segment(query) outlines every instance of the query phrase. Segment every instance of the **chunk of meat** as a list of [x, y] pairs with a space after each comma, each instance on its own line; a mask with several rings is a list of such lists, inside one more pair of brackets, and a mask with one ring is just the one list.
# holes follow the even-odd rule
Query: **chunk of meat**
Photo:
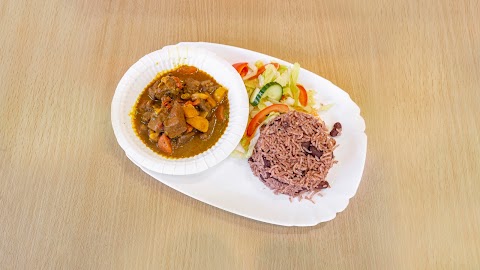
[[[169, 95], [174, 96], [178, 95], [180, 90], [178, 86], [181, 86], [178, 81], [180, 80], [176, 77], [168, 75], [165, 76], [160, 79], [160, 82], [155, 90], [155, 94], [154, 95], [156, 99], [160, 99], [165, 95]], [[151, 94], [149, 91], [149, 95]]]
[[205, 81], [201, 81], [202, 88], [203, 87], [209, 87], [214, 85], [214, 83], [210, 80], [203, 80]]
[[161, 81], [161, 85], [163, 84], [168, 90], [172, 90], [176, 88], [177, 86], [177, 81], [176, 81], [174, 76], [167, 75], [167, 76], [162, 77], [160, 81]]
[[[155, 89], [154, 92], [154, 98], [160, 100], [168, 91], [167, 89], [163, 88], [159, 89]], [[150, 91], [149, 94], [150, 96]]]
[[164, 122], [164, 130], [168, 137], [173, 138], [180, 136], [183, 133], [187, 130], [187, 127], [185, 119], [184, 112], [181, 106], [178, 102], [174, 102], [174, 103], [167, 118]]
[[193, 131], [192, 132], [186, 133], [180, 136], [177, 140], [177, 146], [181, 146], [185, 144], [191, 140], [197, 132]]
[[189, 77], [185, 79], [185, 83], [184, 92], [192, 94], [198, 92], [199, 92], [200, 88], [200, 84], [201, 85], [199, 81]]
[[156, 99], [156, 95], [157, 87], [153, 86], [151, 86], [148, 90], [148, 96], [152, 99]]
[[163, 130], [163, 126], [162, 119], [161, 119], [158, 117], [152, 117], [148, 124], [148, 128], [152, 130], [157, 133], [158, 133]]
[[151, 100], [147, 100], [143, 102], [138, 106], [140, 112], [153, 111], [153, 106], [154, 102]]
[[156, 80], [158, 81], [154, 81], [156, 82], [148, 88], [148, 96], [153, 100], [157, 99], [155, 98], [156, 90], [157, 90], [160, 83], [160, 80]]
[[211, 108], [209, 103], [208, 105], [208, 103], [204, 101], [206, 100], [201, 100], [199, 104], [197, 105], [200, 110], [206, 112], [210, 112]]
[[172, 98], [168, 96], [163, 96], [161, 99], [161, 106], [167, 109], [170, 109], [171, 107]]
[[152, 112], [146, 111], [148, 112], [143, 113], [141, 116], [141, 121], [144, 123], [148, 123], [153, 115], [155, 114]]
[[146, 125], [145, 124], [141, 124], [139, 129], [140, 133], [144, 133], [147, 134], [148, 129]]
[[201, 92], [206, 92], [211, 93], [217, 89], [218, 85], [217, 85], [213, 82], [210, 80], [206, 80], [201, 82]]
[[168, 115], [168, 112], [165, 110], [161, 110], [163, 111], [160, 111], [156, 117], [158, 118], [156, 119], [160, 119], [161, 122], [163, 122], [167, 119]]

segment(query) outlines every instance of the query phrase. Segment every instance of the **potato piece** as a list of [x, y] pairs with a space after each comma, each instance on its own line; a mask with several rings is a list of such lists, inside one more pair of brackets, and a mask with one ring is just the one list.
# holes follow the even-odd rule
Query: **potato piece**
[[182, 107], [185, 115], [185, 117], [189, 118], [194, 117], [199, 115], [199, 113], [196, 109], [192, 104], [186, 104]]
[[193, 101], [192, 104], [192, 105], [196, 106], [200, 104], [201, 103], [201, 99], [197, 99]]
[[160, 113], [162, 109], [161, 107], [157, 105], [154, 105], [152, 106], [154, 111], [156, 115], [160, 114]]
[[206, 99], [210, 96], [209, 95], [202, 93], [195, 93], [191, 95], [192, 100], [201, 99]]
[[206, 132], [208, 131], [209, 123], [207, 119], [199, 116], [194, 116], [196, 117], [188, 118], [186, 119], [187, 123], [194, 127], [196, 129], [202, 132]]
[[149, 139], [152, 141], [156, 142], [158, 141], [159, 133], [153, 132], [151, 129], [149, 132]]
[[216, 89], [213, 94], [214, 99], [218, 102], [222, 101], [225, 96], [227, 92], [227, 88], [226, 90], [224, 87], [220, 87]]
[[209, 112], [210, 111], [204, 111], [200, 113], [199, 116], [205, 118], [208, 116]]
[[217, 104], [215, 100], [210, 96], [208, 96], [207, 101], [212, 107], [212, 108], [216, 106]]

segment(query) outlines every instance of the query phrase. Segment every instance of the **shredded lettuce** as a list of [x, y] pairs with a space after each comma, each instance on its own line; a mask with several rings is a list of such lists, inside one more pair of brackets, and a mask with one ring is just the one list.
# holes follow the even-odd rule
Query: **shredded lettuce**
[[268, 96], [267, 96], [262, 97], [262, 98], [257, 106], [259, 110], [263, 110], [265, 108], [270, 106], [274, 104], [280, 104], [283, 102], [279, 102], [274, 99], [273, 99]]
[[291, 97], [290, 96], [285, 99], [285, 104], [290, 105], [288, 106], [293, 106], [295, 102], [295, 100]]
[[293, 95], [291, 90], [290, 87], [286, 86], [288, 87], [284, 87], [283, 90], [283, 96], [285, 97], [289, 97], [293, 98]]
[[243, 158], [245, 157], [245, 153], [244, 153], [240, 151], [235, 149], [230, 155], [231, 157], [236, 158]]
[[247, 88], [251, 88], [255, 89], [257, 87], [258, 81], [257, 79], [252, 79], [244, 81], [245, 87]]
[[264, 65], [263, 61], [259, 60], [255, 62], [255, 65], [258, 69], [259, 68]]
[[240, 143], [234, 150], [231, 154], [230, 156], [236, 158], [244, 158], [246, 154], [246, 152], [242, 145], [242, 143]]
[[250, 111], [250, 118], [256, 117], [254, 116], [262, 109], [260, 109], [257, 107], [253, 109]]
[[252, 139], [250, 140], [247, 151], [245, 154], [246, 159], [247, 158], [250, 158], [252, 156], [254, 148], [260, 136], [260, 133], [257, 129], [257, 131]]
[[268, 64], [265, 66], [265, 70], [262, 74], [264, 80], [263, 81], [263, 85], [264, 85], [273, 81], [278, 77], [279, 77], [279, 74], [277, 70], [274, 65], [270, 64]]
[[262, 110], [266, 108], [267, 106], [266, 107], [265, 102], [262, 102], [262, 99], [257, 106], [259, 110]]
[[312, 107], [315, 103], [315, 96], [314, 98], [315, 92], [312, 90], [307, 90], [308, 101], [308, 105], [312, 105]]
[[275, 80], [275, 82], [279, 83], [282, 87], [284, 87], [288, 84], [290, 76], [290, 73], [288, 69], [287, 70], [281, 71], [279, 69], [278, 73], [281, 74]]
[[252, 77], [257, 74], [258, 70], [258, 68], [253, 64], [249, 63], [248, 66], [248, 70], [247, 74], [243, 77], [244, 82], [246, 80], [248, 80]]
[[320, 106], [319, 111], [327, 111], [332, 107], [334, 106], [334, 103], [330, 103], [332, 104], [327, 104], [323, 105], [323, 104]]
[[294, 63], [294, 65], [292, 67], [291, 73], [291, 77], [290, 84], [294, 84], [296, 85], [298, 78], [300, 70], [300, 64], [298, 63]]
[[300, 68], [300, 67], [299, 63], [294, 63], [294, 64], [291, 71], [289, 84], [288, 84], [292, 93], [293, 97], [295, 101], [294, 105], [297, 106], [298, 106], [299, 102], [299, 90], [297, 86], [296, 86], [299, 74]]
[[260, 88], [264, 86], [265, 82], [263, 74], [262, 74], [258, 76], [258, 87]]
[[281, 114], [277, 112], [273, 112], [271, 113], [270, 113], [262, 123], [260, 126], [261, 126], [268, 123], [274, 119]]
[[[246, 149], [247, 150], [250, 143], [250, 139], [248, 137], [245, 136], [241, 139], [240, 144], [241, 148], [242, 146], [242, 152], [245, 153], [246, 153]], [[236, 150], [239, 150], [240, 151], [237, 146]]]
[[288, 67], [284, 65], [280, 65], [278, 71], [280, 73], [285, 73], [283, 72], [288, 71]]

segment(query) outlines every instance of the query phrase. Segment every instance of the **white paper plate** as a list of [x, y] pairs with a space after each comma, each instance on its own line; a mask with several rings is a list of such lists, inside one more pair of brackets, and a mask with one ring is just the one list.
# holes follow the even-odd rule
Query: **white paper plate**
[[[367, 139], [364, 120], [360, 115], [360, 109], [350, 98], [348, 94], [327, 80], [302, 68], [298, 80], [308, 89], [317, 89], [316, 99], [325, 104], [335, 104], [329, 111], [319, 114], [329, 128], [337, 121], [342, 123], [343, 130], [342, 135], [336, 138], [339, 147], [335, 151], [336, 158], [339, 162], [330, 171], [327, 179], [332, 187], [321, 192], [322, 196], [314, 197], [315, 205], [307, 200], [290, 202], [288, 196], [282, 195], [275, 195], [256, 177], [252, 173], [246, 160], [229, 157], [214, 168], [192, 176], [172, 176], [156, 173], [144, 167], [134, 158], [127, 154], [132, 161], [148, 174], [165, 184], [193, 198], [224, 210], [249, 218], [268, 223], [286, 226], [312, 226], [333, 219], [337, 213], [344, 210], [356, 192], [362, 176], [366, 157]], [[185, 45], [207, 49], [231, 63], [261, 60], [267, 62], [272, 60], [285, 65], [291, 64], [276, 58], [263, 54], [239, 48], [219, 44], [205, 43], [179, 43]]]
[[[131, 67], [127, 71], [120, 81], [114, 94], [111, 111], [112, 124], [117, 140], [126, 153], [144, 167], [155, 172], [173, 175], [183, 175], [197, 173], [214, 166], [229, 156], [239, 142], [242, 137], [248, 121], [248, 97], [243, 82], [234, 68], [222, 58], [209, 51], [188, 45], [172, 45], [151, 53], [143, 57]], [[180, 65], [192, 65], [209, 74], [219, 83], [228, 89], [228, 95], [230, 110], [228, 126], [220, 139], [213, 147], [202, 153], [191, 158], [173, 159], [164, 158], [147, 147], [136, 135], [132, 127], [130, 113], [139, 95], [150, 82], [155, 78], [158, 73], [171, 70]]]

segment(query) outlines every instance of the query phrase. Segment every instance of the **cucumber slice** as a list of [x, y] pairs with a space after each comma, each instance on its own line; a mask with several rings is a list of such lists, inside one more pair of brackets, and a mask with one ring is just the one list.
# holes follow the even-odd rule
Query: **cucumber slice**
[[278, 83], [274, 82], [267, 90], [265, 93], [266, 96], [276, 101], [280, 101], [283, 95], [283, 87]]
[[[259, 94], [260, 90], [260, 88], [255, 88], [253, 92], [250, 97], [250, 103], [253, 105], [258, 94]], [[258, 105], [258, 102], [257, 103]]]
[[257, 106], [259, 103], [263, 95], [265, 94], [272, 99], [273, 99], [279, 102], [282, 97], [283, 93], [283, 89], [281, 85], [279, 83], [275, 82], [270, 82], [262, 87], [261, 89], [255, 89], [250, 98], [250, 102], [253, 106]]

